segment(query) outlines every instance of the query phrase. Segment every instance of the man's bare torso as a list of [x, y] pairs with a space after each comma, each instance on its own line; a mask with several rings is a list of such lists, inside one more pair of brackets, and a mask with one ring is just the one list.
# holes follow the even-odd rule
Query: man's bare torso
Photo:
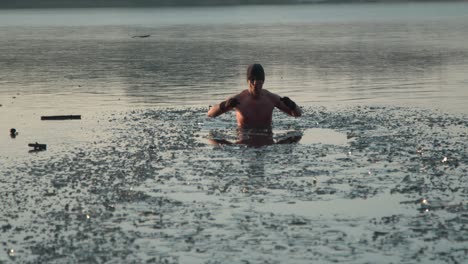
[[260, 95], [255, 98], [247, 89], [235, 96], [239, 102], [235, 109], [238, 126], [244, 128], [271, 128], [273, 109], [279, 104], [280, 100], [279, 96], [271, 93], [267, 90], [262, 89]]

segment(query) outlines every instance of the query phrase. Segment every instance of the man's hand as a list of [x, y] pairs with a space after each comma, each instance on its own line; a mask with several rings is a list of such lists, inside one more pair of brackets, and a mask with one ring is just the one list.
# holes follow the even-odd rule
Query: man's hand
[[291, 99], [287, 97], [283, 97], [279, 99], [290, 109], [293, 110], [297, 109], [296, 108], [296, 103], [291, 100]]
[[233, 97], [234, 98], [229, 98], [229, 99], [220, 103], [220, 108], [224, 113], [228, 107], [232, 107], [233, 108], [240, 104], [240, 103], [237, 98]]

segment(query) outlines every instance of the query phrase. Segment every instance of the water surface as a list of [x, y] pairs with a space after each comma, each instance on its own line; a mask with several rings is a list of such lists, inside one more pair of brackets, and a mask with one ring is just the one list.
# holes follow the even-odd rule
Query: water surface
[[[461, 263], [466, 260], [468, 209], [467, 202], [467, 79], [465, 74], [468, 64], [467, 3], [420, 3], [416, 4], [387, 4], [270, 6], [186, 8], [12, 10], [0, 11], [0, 212], [2, 239], [0, 263], [14, 261], [25, 263], [71, 262], [242, 263], [366, 263]], [[207, 106], [245, 89], [245, 67], [252, 62], [262, 62], [267, 72], [266, 89], [295, 99], [304, 109], [303, 117], [295, 119], [274, 111], [272, 142], [277, 143], [294, 136], [287, 144], [267, 144], [252, 147], [246, 144], [212, 144], [211, 138], [236, 142], [236, 123], [232, 112], [212, 120], [206, 117]], [[81, 114], [82, 120], [40, 122], [40, 115]], [[29, 153], [28, 142], [47, 143], [47, 151]], [[14, 139], [7, 135], [13, 126], [20, 134]]]
[[[63, 110], [70, 108], [84, 108], [122, 106], [161, 106], [176, 105], [207, 106], [245, 88], [245, 68], [252, 62], [262, 62], [267, 72], [266, 88], [274, 92], [292, 97], [302, 105], [381, 104], [415, 106], [452, 112], [465, 113], [467, 96], [465, 70], [468, 65], [467, 33], [468, 23], [468, 5], [464, 3], [413, 3], [409, 4], [383, 4], [258, 6], [188, 8], [3, 10], [1, 15], [0, 66], [4, 75], [0, 80], [0, 103], [11, 111], [27, 108]], [[147, 38], [132, 38], [141, 35], [151, 35]]]

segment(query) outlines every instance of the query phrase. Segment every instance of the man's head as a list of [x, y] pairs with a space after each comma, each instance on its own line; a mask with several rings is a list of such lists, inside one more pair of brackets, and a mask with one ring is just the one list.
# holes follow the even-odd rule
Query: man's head
[[263, 67], [259, 64], [250, 64], [247, 70], [247, 79], [249, 86], [249, 92], [255, 97], [259, 96], [262, 89], [265, 78], [265, 75]]

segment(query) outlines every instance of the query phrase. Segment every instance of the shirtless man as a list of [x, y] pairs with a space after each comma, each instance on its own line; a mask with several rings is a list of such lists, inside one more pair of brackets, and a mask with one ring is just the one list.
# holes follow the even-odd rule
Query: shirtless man
[[299, 117], [302, 113], [301, 109], [292, 100], [287, 97], [281, 97], [262, 88], [265, 80], [265, 75], [263, 67], [259, 64], [251, 64], [247, 70], [247, 74], [248, 88], [240, 93], [210, 108], [208, 112], [208, 117], [215, 117], [220, 115], [233, 109], [235, 109], [236, 113], [237, 123], [239, 128], [270, 129], [272, 121], [272, 114], [275, 107], [287, 114], [294, 117]]

